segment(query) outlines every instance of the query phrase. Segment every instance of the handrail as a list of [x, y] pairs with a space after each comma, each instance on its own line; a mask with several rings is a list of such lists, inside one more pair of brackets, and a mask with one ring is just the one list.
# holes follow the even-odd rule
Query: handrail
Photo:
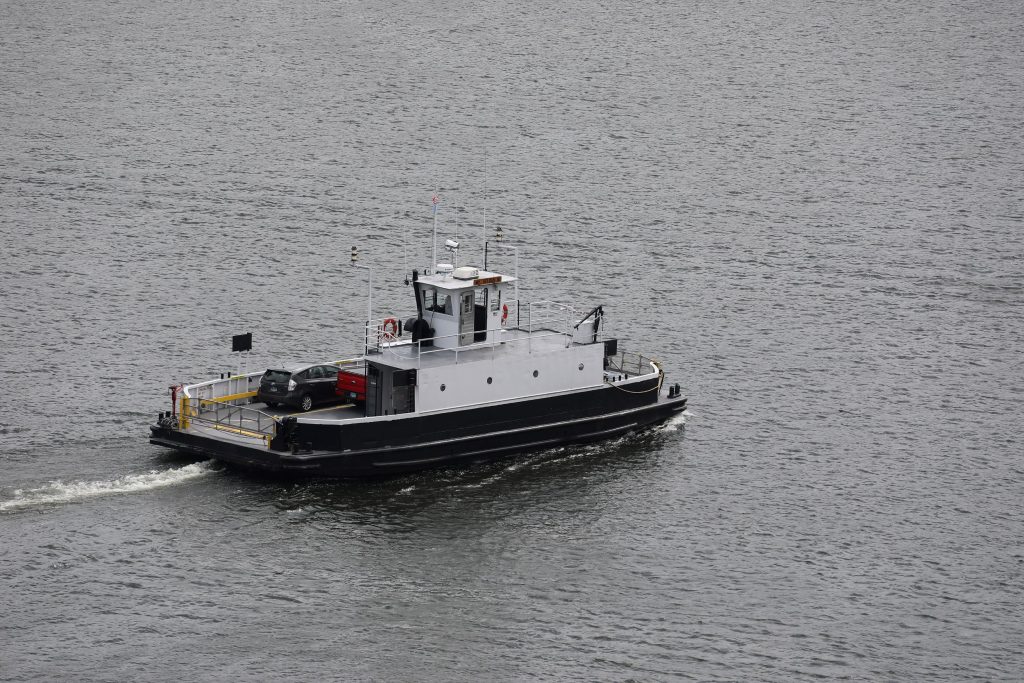
[[[530, 333], [540, 330], [549, 330], [554, 333], [570, 336], [597, 313], [599, 317], [603, 314], [603, 309], [600, 305], [581, 317], [581, 311], [572, 306], [554, 301], [542, 300], [534, 302], [529, 302], [525, 324], [517, 317], [516, 325], [509, 327], [502, 327], [501, 331], [519, 330]], [[401, 327], [403, 318], [397, 314], [365, 321], [363, 333], [365, 350], [379, 352], [399, 346], [409, 346], [411, 342], [401, 339], [403, 332]], [[434, 342], [461, 337], [461, 331], [452, 334], [422, 338], [418, 342], [429, 345]], [[494, 342], [484, 342], [468, 346], [476, 348]], [[596, 341], [597, 332], [595, 324], [593, 341]], [[396, 325], [387, 325], [390, 320], [395, 320]], [[492, 333], [498, 330], [487, 330]], [[517, 300], [510, 303], [516, 304]]]
[[386, 348], [386, 352], [411, 361], [415, 361], [418, 368], [422, 362], [423, 357], [440, 353], [451, 353], [455, 355], [455, 362], [459, 363], [459, 355], [484, 349], [490, 349], [493, 356], [501, 347], [522, 344], [529, 346], [540, 340], [555, 338], [565, 340], [566, 347], [572, 344], [572, 335], [563, 332], [553, 331], [542, 333], [536, 331], [532, 332], [519, 328], [504, 328], [504, 332], [523, 332], [522, 336], [515, 335], [453, 348], [427, 346], [425, 342], [432, 342], [437, 339], [459, 338], [460, 334], [455, 334], [420, 340], [416, 342], [404, 341]]
[[[250, 373], [213, 379], [182, 386], [178, 398], [178, 404], [175, 408], [179, 417], [179, 427], [185, 430], [192, 421], [210, 424], [215, 428], [228, 430], [241, 435], [262, 438], [272, 438], [277, 422], [277, 417], [244, 405], [252, 402], [257, 394], [260, 379], [265, 371], [257, 371]], [[324, 362], [342, 367], [364, 361], [364, 357], [356, 357]]]
[[[383, 318], [367, 321], [364, 328], [367, 351], [373, 350], [382, 353], [391, 353], [409, 360], [415, 360], [418, 367], [424, 356], [434, 353], [450, 352], [455, 354], [456, 364], [460, 353], [487, 348], [495, 349], [504, 345], [523, 343], [528, 345], [537, 340], [554, 337], [565, 338], [567, 346], [574, 342], [582, 327], [596, 314], [600, 319], [604, 309], [599, 305], [581, 318], [581, 312], [573, 306], [553, 301], [529, 302], [525, 324], [489, 330], [488, 341], [469, 344], [440, 347], [436, 342], [461, 338], [462, 332], [420, 339], [416, 341], [393, 339], [385, 343], [380, 338], [383, 325], [389, 318]], [[589, 343], [597, 343], [598, 337], [595, 318], [593, 331], [588, 330], [585, 336]], [[523, 332], [526, 336], [503, 336], [509, 332]]]
[[644, 372], [643, 368], [646, 364], [654, 367], [658, 367], [658, 362], [637, 352], [622, 351], [616, 356], [610, 356], [605, 358], [605, 369], [614, 372], [619, 372], [625, 374], [644, 375], [651, 373]]
[[[536, 326], [540, 326], [550, 322], [555, 323], [568, 329], [572, 322], [578, 315], [577, 310], [571, 306], [557, 302], [543, 300], [528, 303], [528, 326], [532, 329]], [[538, 316], [538, 320], [535, 320], [535, 310], [542, 314], [550, 310], [549, 318], [545, 319]]]
[[[260, 380], [265, 371], [254, 372], [226, 377], [218, 378], [183, 386], [182, 393], [183, 397], [211, 400], [218, 399], [222, 401], [229, 400], [236, 400], [246, 398], [244, 394], [249, 393], [254, 396]], [[362, 356], [323, 362], [329, 364], [340, 366], [365, 361]], [[226, 393], [220, 395], [214, 387], [222, 383], [227, 385]], [[244, 385], [241, 380], [245, 380]]]
[[[207, 398], [211, 399], [220, 397], [212, 395], [217, 391], [213, 387], [222, 383], [227, 384], [227, 390], [222, 396], [241, 393], [252, 390], [253, 379], [257, 379], [263, 375], [263, 371], [213, 379], [188, 385], [182, 387], [184, 396], [192, 398]], [[203, 389], [209, 389], [209, 396], [199, 396], [200, 393], [206, 393]]]
[[207, 399], [191, 399], [183, 396], [181, 415], [182, 427], [187, 427], [189, 422], [197, 422], [207, 424], [217, 429], [226, 430], [244, 437], [267, 439], [272, 438], [276, 433], [276, 428], [279, 422], [278, 418], [253, 408]]
[[364, 353], [372, 350], [379, 351], [386, 345], [390, 345], [399, 339], [403, 333], [403, 319], [398, 313], [380, 318], [365, 321], [363, 335]]

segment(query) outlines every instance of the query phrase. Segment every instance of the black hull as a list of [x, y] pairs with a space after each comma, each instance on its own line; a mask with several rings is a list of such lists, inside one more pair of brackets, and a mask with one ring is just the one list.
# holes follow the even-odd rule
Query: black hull
[[685, 409], [686, 398], [668, 398], [658, 390], [656, 382], [634, 384], [628, 393], [610, 386], [568, 395], [427, 415], [416, 415], [388, 421], [318, 424], [298, 423], [288, 438], [291, 451], [274, 451], [154, 426], [151, 443], [213, 458], [245, 468], [273, 473], [334, 477], [381, 477], [441, 466], [494, 459], [522, 451], [610, 438], [667, 420]]

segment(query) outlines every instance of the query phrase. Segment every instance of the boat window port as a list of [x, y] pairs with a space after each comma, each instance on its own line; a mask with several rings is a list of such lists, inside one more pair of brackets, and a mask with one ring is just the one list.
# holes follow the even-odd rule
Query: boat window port
[[487, 383], [490, 384], [492, 384], [493, 380], [492, 376], [487, 378]]
[[439, 313], [447, 315], [454, 315], [452, 298], [446, 293], [431, 289], [424, 292], [424, 310], [430, 312]]
[[440, 386], [440, 390], [443, 392], [444, 390], [445, 392], [446, 386], [445, 384], [441, 384]]
[[539, 372], [538, 370], [534, 370], [533, 373], [533, 377], [535, 377], [535, 378], [539, 376]]

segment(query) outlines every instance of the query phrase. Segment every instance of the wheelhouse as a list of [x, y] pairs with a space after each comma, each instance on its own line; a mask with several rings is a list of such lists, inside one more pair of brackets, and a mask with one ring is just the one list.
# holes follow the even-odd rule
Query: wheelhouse
[[439, 273], [418, 279], [414, 282], [419, 316], [433, 332], [434, 345], [440, 348], [453, 348], [491, 341], [507, 326], [515, 324], [518, 302], [506, 291], [516, 278], [471, 267], [461, 267], [447, 272], [443, 269]]

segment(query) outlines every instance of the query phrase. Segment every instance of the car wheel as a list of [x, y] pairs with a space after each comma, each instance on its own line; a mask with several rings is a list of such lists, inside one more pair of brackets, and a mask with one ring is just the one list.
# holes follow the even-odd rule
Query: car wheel
[[265, 400], [265, 405], [269, 408], [275, 408], [279, 405], [278, 404], [277, 402], [267, 400], [266, 402]]
[[300, 403], [300, 407], [303, 412], [307, 412], [311, 409], [313, 405], [313, 401], [311, 396], [307, 393], [302, 396]]

